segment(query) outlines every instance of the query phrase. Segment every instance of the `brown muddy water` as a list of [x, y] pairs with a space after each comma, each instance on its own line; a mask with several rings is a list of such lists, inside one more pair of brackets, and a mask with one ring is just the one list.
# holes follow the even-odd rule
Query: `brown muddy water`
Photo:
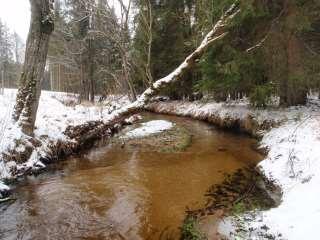
[[183, 118], [150, 114], [146, 119], [164, 119], [186, 128], [192, 135], [192, 143], [184, 152], [152, 152], [147, 149], [122, 147], [117, 145], [110, 145], [96, 149], [83, 156], [71, 158], [56, 165], [51, 170], [36, 177], [29, 177], [16, 186], [13, 197], [17, 200], [0, 205], [0, 239], [6, 240], [17, 239], [88, 239], [92, 240], [113, 239], [165, 239], [169, 236], [173, 239], [179, 239], [179, 228], [185, 216], [185, 210], [189, 208], [193, 209], [203, 206], [205, 199], [204, 194], [212, 184], [221, 183], [224, 178], [224, 173], [233, 173], [238, 169], [258, 162], [262, 158], [253, 148], [255, 141], [248, 137], [218, 130], [206, 123]]

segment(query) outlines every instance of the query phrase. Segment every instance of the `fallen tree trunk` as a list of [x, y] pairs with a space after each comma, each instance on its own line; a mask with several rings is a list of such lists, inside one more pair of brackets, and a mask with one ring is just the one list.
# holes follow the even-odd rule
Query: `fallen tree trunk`
[[107, 140], [115, 134], [119, 132], [125, 125], [130, 125], [140, 118], [136, 117], [129, 120], [124, 118], [120, 119], [116, 122], [110, 122], [106, 124], [102, 121], [96, 121], [88, 122], [84, 124], [76, 126], [70, 126], [64, 131], [64, 135], [66, 135], [70, 140], [66, 141], [55, 142], [51, 144], [46, 149], [44, 153], [39, 160], [44, 163], [47, 164], [59, 159], [64, 158], [77, 153], [84, 150], [90, 149], [97, 141], [102, 139]]
[[[162, 79], [158, 80], [149, 88], [134, 102], [113, 112], [108, 118], [103, 121], [88, 122], [84, 124], [77, 126], [68, 127], [64, 134], [69, 138], [68, 143], [73, 143], [69, 145], [72, 152], [76, 150], [81, 150], [82, 147], [87, 149], [87, 145], [91, 143], [111, 131], [110, 136], [118, 124], [119, 126], [123, 125], [127, 117], [139, 111], [143, 110], [144, 106], [150, 101], [152, 97], [157, 95], [162, 90], [171, 84], [182, 79], [182, 76], [191, 69], [204, 54], [207, 48], [212, 44], [226, 36], [228, 32], [226, 28], [234, 17], [240, 11], [238, 7], [238, 3], [237, 0], [212, 28], [212, 29], [206, 36], [199, 47], [185, 59], [183, 63], [170, 74]], [[22, 163], [28, 160], [27, 156], [30, 156], [31, 152], [23, 156], [18, 152], [14, 150], [15, 154], [9, 152], [4, 158], [5, 161], [13, 161]], [[31, 145], [29, 146], [35, 146], [35, 144], [27, 144], [31, 141], [29, 140], [20, 144], [25, 146]], [[32, 138], [32, 142], [36, 139]]]
[[39, 141], [33, 137], [36, 118], [41, 91], [41, 84], [44, 74], [50, 37], [54, 29], [54, 25], [53, 6], [54, 0], [30, 0], [31, 16], [30, 27], [26, 47], [25, 59], [20, 79], [18, 92], [16, 97], [16, 101], [12, 117], [18, 129], [19, 135], [14, 139], [7, 139], [8, 143], [8, 147], [4, 153], [0, 153], [0, 158], [2, 157], [5, 162], [12, 161], [20, 163], [24, 162], [30, 158], [33, 151], [38, 145]]
[[70, 126], [65, 130], [64, 134], [71, 140], [75, 143], [73, 147], [73, 151], [84, 149], [87, 149], [91, 145], [97, 140], [105, 138], [112, 136], [117, 132], [124, 126], [134, 122], [127, 121], [125, 117], [106, 123], [102, 121], [93, 121], [85, 123], [81, 125], [75, 126]]
[[[17, 161], [18, 164], [7, 166], [13, 180], [14, 179], [22, 175], [32, 174], [40, 172], [44, 169], [45, 165], [53, 163], [94, 147], [97, 142], [102, 140], [105, 141], [111, 138], [115, 134], [117, 133], [124, 127], [132, 124], [141, 118], [138, 116], [133, 116], [128, 119], [124, 118], [115, 122], [110, 122], [106, 124], [102, 121], [93, 121], [77, 126], [70, 126], [64, 131], [64, 135], [68, 137], [68, 139], [53, 141], [49, 139], [41, 139], [40, 144], [33, 149], [33, 159], [30, 159], [28, 165], [21, 161]], [[1, 191], [0, 189], [0, 198], [9, 196], [9, 192]]]
[[[126, 118], [131, 115], [143, 109], [148, 102], [164, 88], [177, 81], [182, 79], [183, 74], [190, 70], [202, 56], [210, 45], [226, 36], [227, 32], [226, 27], [229, 23], [239, 11], [238, 4], [233, 4], [215, 25], [211, 31], [207, 35], [199, 47], [185, 59], [185, 60], [177, 69], [167, 76], [157, 81], [140, 96], [138, 100], [112, 113], [108, 118], [103, 121], [88, 122], [78, 126], [69, 126], [64, 133], [68, 138], [67, 140], [55, 142], [51, 142], [44, 140], [40, 141], [33, 137], [28, 136], [13, 149], [8, 149], [7, 153], [2, 153], [2, 157], [5, 162], [13, 161], [21, 164], [17, 165], [6, 166], [13, 177], [23, 175], [37, 171], [44, 167], [43, 163], [51, 163], [62, 158], [66, 157], [85, 149], [92, 147], [95, 141], [102, 138], [108, 138], [121, 129], [121, 127], [127, 124]], [[25, 149], [20, 153], [18, 149]], [[23, 164], [29, 160], [29, 164]], [[0, 197], [6, 197], [6, 195], [2, 195]]]
[[[184, 74], [189, 71], [204, 54], [206, 50], [210, 45], [226, 36], [228, 32], [227, 33], [226, 27], [239, 11], [237, 0], [220, 19], [214, 26], [213, 28], [206, 36], [199, 47], [185, 59], [183, 63], [171, 73], [167, 76], [157, 81], [140, 96], [136, 101], [113, 112], [109, 117], [102, 122], [93, 122], [74, 127], [69, 127], [65, 133], [69, 138], [74, 140], [82, 145], [81, 142], [84, 143], [89, 139], [90, 139], [94, 136], [98, 136], [108, 129], [118, 123], [121, 125], [125, 118], [142, 110], [147, 103], [162, 90], [171, 84], [181, 79]], [[91, 126], [89, 132], [87, 129], [90, 124]]]
[[107, 118], [104, 122], [115, 122], [116, 120], [132, 114], [140, 110], [150, 101], [152, 97], [156, 96], [160, 91], [167, 87], [171, 84], [179, 80], [181, 80], [183, 75], [191, 69], [204, 54], [207, 48], [215, 42], [225, 37], [228, 33], [226, 28], [230, 23], [230, 22], [240, 11], [239, 7], [239, 2], [235, 1], [228, 10], [213, 27], [212, 29], [206, 36], [199, 47], [185, 59], [183, 63], [171, 73], [167, 76], [163, 78], [158, 80], [149, 88], [134, 102], [112, 113], [108, 120]]

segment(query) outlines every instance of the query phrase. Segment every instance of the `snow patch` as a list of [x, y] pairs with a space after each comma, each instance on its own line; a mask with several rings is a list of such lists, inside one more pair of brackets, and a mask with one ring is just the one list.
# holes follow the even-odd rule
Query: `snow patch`
[[174, 125], [173, 123], [168, 121], [162, 120], [154, 120], [152, 121], [151, 121], [144, 123], [141, 124], [141, 127], [137, 128], [126, 133], [124, 137], [133, 138], [138, 138], [147, 136], [167, 130], [171, 129]]
[[[270, 149], [267, 158], [261, 162], [258, 166], [265, 175], [270, 179], [274, 180], [281, 188], [283, 192], [283, 196], [282, 201], [278, 207], [265, 211], [248, 213], [242, 216], [236, 218], [228, 217], [220, 224], [220, 232], [232, 239], [237, 239], [237, 227], [240, 221], [248, 231], [241, 238], [253, 240], [271, 239], [261, 235], [261, 233], [272, 235], [276, 239], [287, 239], [291, 240], [312, 239], [317, 239], [320, 215], [320, 191], [318, 190], [320, 183], [320, 117], [316, 114], [299, 119], [288, 121], [280, 127], [271, 129], [268, 133], [265, 134], [261, 142], [261, 146]], [[247, 219], [253, 219], [248, 222]]]
[[0, 191], [6, 190], [4, 191], [7, 191], [11, 189], [6, 185], [0, 181]]
[[6, 185], [0, 181], [0, 199], [4, 197], [5, 193], [9, 192], [10, 190], [10, 188]]

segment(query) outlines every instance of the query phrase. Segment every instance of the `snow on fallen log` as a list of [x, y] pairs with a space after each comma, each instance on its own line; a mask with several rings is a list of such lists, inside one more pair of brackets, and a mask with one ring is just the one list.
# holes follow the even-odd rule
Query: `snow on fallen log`
[[[62, 140], [66, 142], [73, 142], [77, 149], [96, 139], [110, 130], [111, 132], [118, 127], [116, 126], [124, 124], [126, 118], [141, 110], [149, 102], [151, 98], [159, 93], [163, 89], [175, 82], [181, 80], [184, 74], [191, 69], [202, 56], [210, 45], [226, 36], [228, 32], [227, 33], [226, 27], [239, 11], [238, 6], [238, 1], [236, 1], [220, 19], [206, 36], [198, 48], [187, 57], [180, 66], [167, 76], [157, 81], [140, 96], [137, 101], [130, 104], [115, 111], [111, 114], [101, 120], [93, 122], [88, 122], [76, 126], [72, 126], [65, 131], [66, 139]], [[9, 139], [5, 139], [6, 142], [0, 150], [2, 161], [14, 165], [8, 169], [6, 164], [6, 169], [0, 172], [1, 177], [5, 177], [2, 173], [9, 171], [10, 175], [14, 172], [18, 171], [21, 175], [23, 171], [28, 172], [32, 168], [31, 164], [42, 166], [42, 165], [37, 158], [43, 154], [42, 149], [48, 148], [42, 144], [45, 142], [37, 138], [37, 136], [31, 138], [25, 135], [15, 136]], [[11, 125], [11, 130], [13, 133], [16, 126]], [[62, 142], [58, 140], [54, 144], [58, 145]], [[73, 132], [77, 132], [84, 135], [80, 135], [73, 134]], [[14, 163], [20, 163], [16, 167]], [[60, 132], [64, 132], [62, 128]], [[51, 134], [49, 130], [47, 134]], [[85, 131], [88, 129], [89, 124], [89, 131]], [[16, 151], [20, 149], [22, 151]]]
[[[97, 105], [88, 106], [68, 104], [70, 99], [76, 102], [76, 96], [70, 96], [70, 94], [65, 93], [42, 91], [37, 117], [35, 135], [33, 139], [22, 133], [21, 129], [10, 118], [17, 91], [16, 89], [5, 89], [4, 95], [0, 95], [0, 121], [1, 125], [0, 134], [0, 179], [10, 179], [15, 178], [19, 175], [41, 170], [45, 168], [45, 164], [56, 161], [59, 156], [64, 157], [74, 152], [79, 149], [81, 144], [85, 146], [85, 142], [80, 142], [76, 147], [75, 140], [64, 134], [68, 126], [80, 126], [86, 123], [102, 123], [102, 119], [109, 115], [112, 110], [119, 108], [129, 103], [127, 97], [117, 96], [108, 96], [104, 103]], [[29, 158], [20, 162], [18, 156], [14, 162], [11, 152], [12, 148], [17, 152], [23, 153], [29, 145], [31, 153]], [[96, 131], [96, 135], [92, 134], [92, 138], [87, 137], [88, 143], [107, 135], [109, 131], [103, 132]], [[131, 124], [139, 119], [135, 116], [127, 120], [125, 119], [124, 125]], [[4, 161], [3, 155], [7, 155], [7, 160]], [[30, 145], [25, 143], [30, 140]]]
[[[4, 199], [7, 195], [8, 197], [9, 191], [10, 193], [10, 188], [6, 185], [0, 181], [0, 201], [3, 197]], [[0, 202], [1, 204], [1, 200]]]
[[123, 116], [127, 116], [138, 111], [144, 107], [148, 102], [162, 90], [172, 84], [182, 79], [183, 75], [189, 70], [193, 68], [196, 63], [203, 55], [208, 47], [219, 40], [225, 37], [229, 33], [226, 29], [230, 22], [240, 11], [239, 7], [238, 9], [239, 2], [235, 1], [226, 12], [226, 13], [221, 16], [220, 20], [216, 23], [212, 29], [206, 36], [198, 48], [187, 57], [175, 70], [165, 77], [158, 80], [149, 88], [143, 92], [141, 96], [134, 102], [116, 111], [109, 116], [105, 121], [109, 121], [111, 122]]

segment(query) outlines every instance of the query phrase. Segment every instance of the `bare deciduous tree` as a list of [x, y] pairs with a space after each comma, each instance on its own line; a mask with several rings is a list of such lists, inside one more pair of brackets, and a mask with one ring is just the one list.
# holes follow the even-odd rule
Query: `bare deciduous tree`
[[123, 90], [127, 92], [130, 99], [132, 101], [136, 100], [136, 93], [131, 76], [132, 66], [132, 62], [130, 54], [130, 38], [129, 23], [131, 11], [131, 0], [129, 0], [127, 5], [121, 0], [117, 0], [118, 4], [120, 7], [120, 17], [116, 16], [114, 11], [114, 7], [107, 2], [100, 7], [99, 12], [106, 26], [103, 31], [97, 29], [93, 30], [93, 33], [110, 41], [117, 48], [117, 52], [121, 55], [119, 56], [120, 62], [120, 68], [113, 72], [109, 72], [110, 75], [115, 77], [120, 84]]
[[138, 5], [139, 9], [138, 19], [138, 25], [141, 29], [140, 30], [142, 35], [140, 40], [142, 41], [144, 45], [143, 49], [143, 53], [139, 52], [137, 57], [138, 62], [135, 64], [138, 69], [138, 71], [143, 79], [143, 80], [147, 86], [151, 86], [153, 82], [153, 77], [151, 71], [151, 58], [153, 38], [153, 15], [152, 6], [150, 0], [140, 0]]
[[36, 117], [41, 90], [41, 82], [44, 75], [50, 36], [54, 28], [53, 9], [53, 0], [30, 0], [31, 8], [31, 19], [29, 33], [27, 41], [24, 65], [20, 80], [20, 84], [17, 96], [13, 115], [13, 119], [18, 122], [24, 133], [31, 136], [33, 133]]

